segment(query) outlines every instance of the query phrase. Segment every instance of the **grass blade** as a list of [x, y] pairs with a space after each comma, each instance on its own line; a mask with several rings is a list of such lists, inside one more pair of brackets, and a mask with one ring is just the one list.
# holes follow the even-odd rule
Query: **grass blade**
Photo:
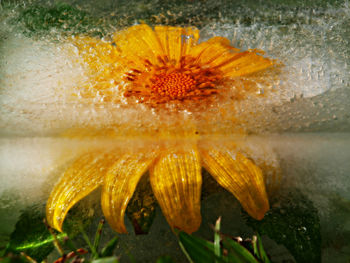
[[108, 257], [113, 255], [113, 252], [116, 247], [118, 243], [119, 239], [118, 237], [115, 237], [109, 241], [106, 246], [102, 249], [101, 253], [101, 257]]
[[102, 221], [101, 219], [97, 228], [93, 245], [94, 249], [95, 250], [97, 255], [94, 256], [98, 257], [98, 249], [101, 237], [102, 231], [103, 226], [104, 226], [105, 221], [103, 218]]
[[221, 257], [221, 253], [220, 242], [221, 241], [220, 234], [221, 221], [221, 217], [219, 217], [216, 222], [215, 226], [214, 239], [214, 252], [217, 257]]

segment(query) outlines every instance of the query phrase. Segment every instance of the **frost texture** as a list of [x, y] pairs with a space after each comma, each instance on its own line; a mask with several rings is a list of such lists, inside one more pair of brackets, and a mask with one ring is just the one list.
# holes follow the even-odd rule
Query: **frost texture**
[[[203, 114], [193, 114], [192, 110], [179, 112], [174, 119], [141, 105], [129, 107], [103, 102], [103, 98], [97, 92], [94, 101], [78, 99], [73, 95], [79, 95], [79, 87], [89, 84], [84, 68], [79, 62], [79, 56], [71, 52], [73, 47], [60, 36], [66, 34], [67, 28], [57, 27], [45, 37], [31, 39], [19, 33], [11, 32], [16, 30], [16, 25], [10, 25], [9, 19], [4, 19], [1, 30], [7, 37], [2, 40], [0, 73], [1, 79], [1, 114], [0, 125], [3, 135], [19, 135], [58, 134], [68, 128], [78, 128], [95, 127], [102, 128], [111, 127], [120, 134], [141, 134], [157, 130], [162, 126], [174, 127], [180, 122], [194, 121], [196, 127], [201, 134], [224, 133], [232, 133], [242, 128], [253, 133], [291, 131], [305, 131], [338, 130], [349, 131], [349, 113], [350, 108], [349, 91], [349, 30], [347, 26], [350, 18], [349, 6], [345, 4], [338, 7], [320, 8], [309, 8], [281, 7], [271, 13], [268, 9], [269, 5], [259, 9], [236, 7], [231, 14], [222, 15], [202, 25], [201, 34], [203, 41], [213, 36], [223, 36], [229, 38], [236, 47], [244, 49], [255, 48], [265, 50], [268, 57], [276, 58], [284, 64], [279, 81], [270, 80], [269, 84], [258, 83], [257, 94], [248, 97], [242, 102], [236, 102], [228, 99], [216, 104], [209, 105]], [[111, 20], [111, 25], [115, 24], [114, 30], [120, 27], [121, 21]], [[110, 34], [114, 32], [109, 27], [105, 26]], [[231, 122], [232, 115], [239, 121]], [[67, 25], [72, 18], [67, 15]], [[138, 8], [148, 9], [148, 5]], [[27, 18], [25, 25], [29, 23]]]

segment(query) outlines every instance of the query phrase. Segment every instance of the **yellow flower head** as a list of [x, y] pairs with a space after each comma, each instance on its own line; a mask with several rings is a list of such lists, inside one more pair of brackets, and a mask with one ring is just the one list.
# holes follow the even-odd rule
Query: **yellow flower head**
[[[79, 97], [85, 99], [96, 99], [97, 93], [103, 104], [106, 102], [121, 105], [142, 105], [155, 110], [168, 110], [169, 114], [185, 109], [191, 112], [202, 111], [217, 99], [229, 96], [234, 100], [240, 99], [247, 93], [252, 92], [254, 85], [249, 76], [272, 67], [276, 62], [258, 54], [258, 50], [241, 51], [231, 46], [228, 38], [214, 37], [205, 42], [199, 43], [199, 30], [192, 28], [157, 26], [153, 29], [145, 24], [134, 26], [115, 34], [112, 41], [108, 42], [87, 37], [77, 37], [71, 40], [77, 48], [86, 65], [90, 80], [89, 85], [80, 87]], [[148, 171], [153, 192], [170, 226], [189, 232], [196, 231], [201, 224], [200, 206], [201, 184], [202, 184], [201, 167], [205, 168], [217, 181], [220, 185], [235, 195], [247, 212], [256, 219], [262, 219], [269, 206], [262, 170], [251, 160], [247, 158], [235, 144], [222, 145], [209, 142], [193, 133], [187, 140], [171, 142], [157, 141], [153, 144], [126, 152], [120, 152], [114, 149], [106, 149], [91, 151], [78, 157], [64, 173], [52, 192], [47, 203], [47, 218], [50, 225], [60, 231], [65, 217], [72, 206], [102, 184], [102, 209], [112, 228], [119, 232], [126, 232], [124, 221], [125, 210], [141, 177]], [[180, 132], [172, 134], [177, 137], [189, 135]], [[192, 130], [197, 131], [195, 123]], [[178, 120], [178, 125], [185, 125]]]
[[123, 101], [149, 104], [154, 107], [159, 104], [172, 102], [182, 109], [187, 102], [200, 101], [201, 105], [214, 94], [225, 93], [234, 86], [236, 97], [248, 92], [253, 84], [242, 78], [238, 84], [237, 78], [251, 74], [269, 68], [274, 65], [275, 61], [256, 54], [264, 52], [257, 50], [248, 50], [242, 52], [238, 49], [231, 46], [228, 39], [221, 37], [214, 37], [205, 42], [199, 43], [199, 29], [162, 26], [157, 26], [153, 29], [143, 24], [129, 28], [114, 35], [112, 43], [86, 37], [76, 37], [74, 41], [89, 68], [89, 74], [93, 84], [83, 89], [80, 94], [84, 97], [95, 97], [97, 92], [106, 101], [118, 102]]

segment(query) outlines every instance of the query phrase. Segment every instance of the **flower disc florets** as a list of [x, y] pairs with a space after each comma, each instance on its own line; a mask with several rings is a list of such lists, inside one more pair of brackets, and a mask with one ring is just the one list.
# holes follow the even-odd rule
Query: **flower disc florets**
[[196, 81], [190, 76], [183, 73], [174, 73], [166, 74], [162, 73], [155, 76], [152, 80], [153, 85], [151, 88], [152, 91], [162, 96], [167, 96], [174, 99], [180, 99], [185, 98], [187, 94], [195, 89], [196, 85]]
[[188, 56], [184, 57], [177, 63], [169, 60], [166, 56], [162, 57], [159, 56], [156, 65], [152, 64], [149, 60], [145, 60], [144, 65], [146, 70], [142, 71], [133, 69], [128, 73], [125, 76], [126, 81], [131, 82], [130, 88], [124, 93], [124, 97], [136, 97], [138, 102], [152, 104], [154, 105], [176, 100], [178, 101], [189, 100], [195, 101], [213, 94], [218, 93], [218, 89], [219, 81], [223, 78], [218, 70], [210, 68], [204, 68], [194, 63], [195, 59]]

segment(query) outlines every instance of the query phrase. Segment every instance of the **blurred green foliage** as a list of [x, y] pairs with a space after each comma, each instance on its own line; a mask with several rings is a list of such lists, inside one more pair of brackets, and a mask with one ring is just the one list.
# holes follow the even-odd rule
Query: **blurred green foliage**
[[135, 0], [131, 2], [127, 0], [111, 1], [113, 0], [85, 1], [32, 1], [6, 0], [1, 3], [4, 14], [8, 14], [10, 23], [25, 34], [32, 37], [50, 36], [54, 38], [60, 35], [85, 34], [101, 37], [110, 35], [117, 29], [144, 22], [153, 25], [157, 24], [168, 25], [193, 26], [200, 28], [208, 26], [215, 26], [215, 22], [248, 25], [259, 23], [264, 24], [286, 25], [293, 24], [310, 24], [317, 23], [317, 17], [324, 15], [329, 5], [336, 6], [343, 6], [345, 1], [333, 0], [326, 1], [316, 0], [312, 1], [290, 0], [279, 1], [275, 0], [268, 0], [261, 3], [256, 1], [204, 0], [166, 0], [162, 1], [156, 0]]
[[60, 33], [72, 34], [79, 33], [88, 34], [92, 36], [97, 36], [101, 37], [106, 33], [105, 29], [106, 27], [102, 20], [92, 16], [85, 11], [80, 10], [67, 4], [60, 3], [55, 5], [39, 5], [33, 4], [26, 8], [21, 9], [17, 16], [11, 19], [11, 23], [22, 25], [23, 33], [29, 36], [44, 36], [48, 34], [55, 34]]

